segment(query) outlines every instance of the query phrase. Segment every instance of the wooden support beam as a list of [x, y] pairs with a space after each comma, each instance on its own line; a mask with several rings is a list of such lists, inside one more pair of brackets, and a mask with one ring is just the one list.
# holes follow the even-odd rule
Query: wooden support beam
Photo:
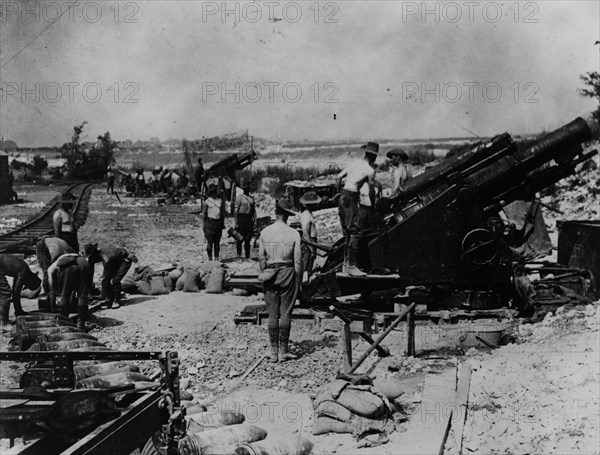
[[344, 351], [344, 368], [346, 372], [350, 372], [352, 365], [352, 342], [351, 335], [350, 324], [344, 323], [342, 330], [341, 337], [342, 346]]
[[408, 313], [407, 318], [408, 331], [407, 342], [407, 356], [415, 356], [415, 310], [413, 309]]

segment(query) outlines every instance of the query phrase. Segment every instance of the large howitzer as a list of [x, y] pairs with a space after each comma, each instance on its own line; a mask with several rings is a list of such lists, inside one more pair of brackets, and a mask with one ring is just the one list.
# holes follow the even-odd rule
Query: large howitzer
[[[511, 237], [511, 230], [507, 224], [502, 222], [501, 209], [513, 201], [534, 199], [535, 194], [574, 172], [577, 165], [591, 158], [597, 151], [584, 153], [582, 144], [598, 136], [597, 122], [578, 119], [546, 135], [528, 147], [520, 149], [507, 132], [488, 141], [476, 144], [461, 154], [450, 158], [408, 181], [400, 193], [387, 200], [383, 226], [375, 231], [366, 232], [359, 246], [358, 262], [360, 267], [372, 273], [364, 277], [351, 277], [338, 272], [334, 283], [342, 295], [406, 286], [425, 286], [444, 298], [464, 291], [470, 300], [484, 307], [505, 305], [514, 295], [513, 276], [514, 257], [511, 247], [518, 246]], [[342, 254], [339, 246], [331, 252], [316, 282], [332, 283], [334, 272], [339, 271]]]

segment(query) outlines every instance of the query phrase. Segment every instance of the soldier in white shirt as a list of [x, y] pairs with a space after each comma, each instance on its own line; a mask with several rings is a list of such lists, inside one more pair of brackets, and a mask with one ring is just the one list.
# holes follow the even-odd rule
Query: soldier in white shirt
[[225, 207], [222, 199], [218, 195], [218, 189], [217, 185], [210, 185], [208, 189], [208, 197], [204, 202], [203, 216], [204, 224], [204, 229], [207, 252], [209, 260], [219, 260], [220, 248], [220, 241], [224, 227]]
[[338, 186], [341, 186], [341, 182], [345, 177], [345, 183], [341, 195], [338, 208], [342, 230], [345, 238], [344, 251], [344, 263], [342, 271], [352, 276], [363, 276], [367, 273], [360, 270], [356, 264], [357, 251], [362, 229], [360, 222], [359, 201], [359, 190], [367, 182], [369, 189], [369, 198], [373, 207], [375, 203], [375, 193], [374, 189], [375, 173], [373, 166], [379, 150], [379, 143], [370, 142], [361, 147], [365, 152], [363, 159], [352, 163], [337, 176]]

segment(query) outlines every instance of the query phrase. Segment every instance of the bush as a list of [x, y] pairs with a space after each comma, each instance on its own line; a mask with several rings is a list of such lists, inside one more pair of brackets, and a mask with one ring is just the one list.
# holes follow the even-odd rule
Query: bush
[[414, 165], [423, 165], [435, 161], [436, 157], [433, 151], [429, 148], [422, 147], [412, 151], [408, 151], [407, 153], [409, 157], [409, 162]]

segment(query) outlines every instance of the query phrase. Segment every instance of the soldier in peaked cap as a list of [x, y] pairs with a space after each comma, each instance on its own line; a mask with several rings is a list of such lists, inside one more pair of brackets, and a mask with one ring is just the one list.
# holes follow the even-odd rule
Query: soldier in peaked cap
[[367, 182], [369, 190], [369, 197], [373, 207], [375, 203], [375, 193], [374, 189], [375, 171], [373, 166], [379, 151], [379, 143], [369, 142], [361, 147], [365, 153], [363, 159], [353, 162], [337, 176], [338, 187], [341, 186], [342, 179], [346, 179], [342, 190], [338, 208], [341, 226], [345, 237], [344, 252], [344, 263], [342, 271], [352, 276], [362, 276], [366, 274], [357, 267], [356, 261], [358, 245], [363, 227], [361, 225], [359, 207], [359, 190]]

